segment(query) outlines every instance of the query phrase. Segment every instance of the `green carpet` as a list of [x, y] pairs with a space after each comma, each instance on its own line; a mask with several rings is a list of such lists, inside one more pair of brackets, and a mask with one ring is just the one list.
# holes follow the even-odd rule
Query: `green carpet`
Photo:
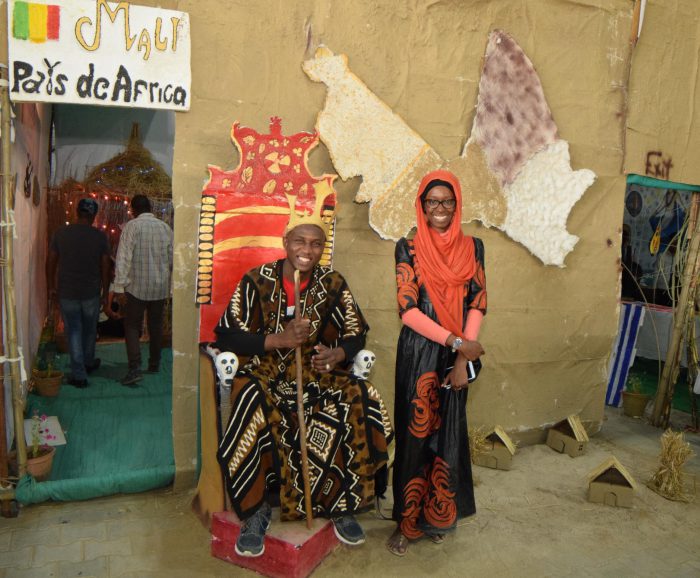
[[[159, 374], [145, 374], [135, 387], [125, 387], [118, 382], [127, 372], [125, 345], [120, 343], [98, 344], [96, 356], [102, 359], [101, 367], [89, 377], [90, 386], [82, 390], [63, 383], [58, 397], [51, 398], [29, 394], [27, 418], [36, 410], [39, 414], [56, 415], [65, 433], [67, 445], [57, 447], [50, 479], [44, 482], [36, 482], [30, 475], [23, 478], [17, 488], [17, 498], [20, 503], [27, 504], [50, 500], [65, 501], [86, 499], [119, 493], [134, 493], [168, 485], [172, 482], [175, 470], [172, 440], [172, 350], [164, 349]], [[68, 355], [61, 355], [58, 368], [69, 374]], [[148, 359], [148, 345], [144, 343], [142, 357]]]
[[[655, 397], [658, 386], [658, 383], [664, 363], [655, 360], [637, 357], [633, 365], [630, 369], [628, 378], [634, 376], [639, 377], [641, 384], [641, 392]], [[681, 366], [677, 383], [675, 385], [672, 403], [672, 408], [689, 413], [690, 413], [690, 394], [687, 382], [687, 369]]]

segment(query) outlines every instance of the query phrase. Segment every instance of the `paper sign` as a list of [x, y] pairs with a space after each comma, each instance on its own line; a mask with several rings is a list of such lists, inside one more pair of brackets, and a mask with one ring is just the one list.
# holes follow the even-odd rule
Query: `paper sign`
[[8, 7], [8, 31], [10, 96], [13, 101], [31, 101], [86, 104], [186, 111], [190, 106], [190, 40], [189, 15], [184, 12], [136, 6], [126, 2], [51, 0], [45, 3], [10, 0]]
[[[58, 420], [57, 416], [47, 416], [45, 420], [40, 422], [39, 435], [40, 433], [40, 445], [58, 446], [67, 444], [64, 433]], [[33, 442], [32, 435], [32, 431], [33, 419], [24, 419], [24, 428], [27, 447], [31, 447]]]

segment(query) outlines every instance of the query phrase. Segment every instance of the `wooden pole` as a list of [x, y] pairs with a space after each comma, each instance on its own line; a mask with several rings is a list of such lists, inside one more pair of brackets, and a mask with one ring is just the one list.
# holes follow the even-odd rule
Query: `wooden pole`
[[[6, 420], [4, 381], [5, 383], [4, 364], [0, 364], [0, 479], [4, 484], [9, 476], [9, 460], [6, 431], [7, 431]], [[0, 512], [3, 517], [11, 517], [10, 501], [6, 500], [0, 500]], [[2, 308], [2, 295], [0, 295], [0, 327], [2, 327], [2, 321], [3, 317]], [[2, 331], [0, 331], [0, 352], [4, 352], [4, 347]]]
[[678, 377], [682, 342], [686, 323], [690, 307], [694, 307], [694, 298], [698, 275], [698, 258], [700, 254], [700, 220], [697, 216], [700, 199], [700, 193], [693, 191], [691, 211], [691, 219], [687, 230], [690, 237], [682, 279], [681, 292], [674, 311], [673, 320], [673, 329], [661, 377], [654, 402], [651, 419], [653, 425], [664, 428], [668, 426], [674, 385]]
[[633, 47], [635, 46], [638, 40], [639, 36], [639, 25], [641, 13], [641, 0], [635, 0], [634, 9], [633, 7], [632, 24], [630, 34], [630, 41]]
[[[301, 455], [302, 473], [303, 477], [306, 521], [307, 529], [311, 528], [313, 517], [313, 511], [312, 507], [310, 478], [306, 440], [306, 427], [304, 414], [303, 391], [303, 368], [302, 349], [300, 345], [295, 348], [296, 364], [297, 411], [298, 418]], [[295, 318], [298, 322], [301, 318], [300, 279], [299, 271], [295, 269], [294, 274], [295, 310]]]
[[[698, 353], [696, 345], [696, 320], [695, 307], [698, 289], [694, 284], [688, 297], [689, 304], [686, 322], [685, 336], [687, 357], [689, 398], [691, 407], [691, 431], [698, 431], [698, 416], [696, 398], [693, 391], [694, 387], [694, 378], [696, 377], [698, 369]], [[691, 197], [690, 217], [688, 226], [689, 230], [693, 230], [700, 215], [700, 195], [695, 191]], [[694, 279], [697, 282], [699, 272], [696, 270]]]
[[4, 355], [9, 359], [8, 363], [12, 392], [14, 430], [16, 443], [19, 477], [23, 477], [26, 472], [26, 444], [24, 434], [24, 401], [21, 390], [21, 363], [18, 350], [13, 258], [13, 248], [15, 231], [12, 207], [10, 152], [10, 142], [11, 126], [8, 75], [5, 66], [0, 83], [0, 103], [2, 147], [1, 159], [2, 181], [1, 199], [2, 241], [0, 265], [2, 269], [2, 278], [5, 330], [6, 337]]

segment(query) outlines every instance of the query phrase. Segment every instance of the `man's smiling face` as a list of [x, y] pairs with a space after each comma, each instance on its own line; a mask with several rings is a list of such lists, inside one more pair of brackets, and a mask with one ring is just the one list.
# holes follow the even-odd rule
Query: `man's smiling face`
[[310, 273], [314, 266], [318, 264], [322, 256], [325, 244], [325, 234], [320, 228], [314, 225], [300, 225], [288, 232], [283, 239], [283, 245], [287, 254], [287, 259], [294, 269], [298, 269], [302, 275]]

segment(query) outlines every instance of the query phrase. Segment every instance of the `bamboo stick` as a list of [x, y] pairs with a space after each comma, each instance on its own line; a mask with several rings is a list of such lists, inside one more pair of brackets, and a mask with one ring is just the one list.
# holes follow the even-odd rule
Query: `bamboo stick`
[[10, 155], [10, 142], [11, 126], [9, 90], [7, 68], [3, 68], [2, 81], [0, 85], [0, 95], [2, 126], [2, 177], [1, 206], [2, 232], [1, 265], [3, 272], [3, 282], [6, 343], [5, 344], [5, 355], [8, 359], [12, 391], [14, 429], [16, 444], [19, 476], [23, 477], [26, 472], [26, 444], [24, 434], [24, 402], [21, 391], [21, 373], [17, 337], [17, 329], [13, 263], [14, 227], [12, 215], [12, 203]]
[[[6, 438], [6, 419], [4, 387], [0, 391], [0, 480], [7, 480], [9, 473], [9, 459]], [[3, 517], [11, 517], [11, 510], [9, 500], [0, 499], [0, 511]], [[4, 364], [0, 364], [0, 385], [4, 385], [5, 377]], [[3, 332], [0, 330], [0, 353], [4, 352], [4, 347]], [[0, 295], [0, 327], [2, 327], [2, 320], [4, 316], [2, 310], [2, 295]]]
[[[5, 377], [4, 364], [0, 364], [0, 383], [3, 387], [0, 391], [0, 479], [7, 480], [9, 473], [9, 458], [6, 433], [7, 429], [6, 418], [6, 408], [4, 390]], [[3, 517], [11, 517], [12, 513], [9, 499], [0, 499], [0, 511]], [[3, 300], [0, 294], [0, 329], [3, 327]], [[4, 340], [3, 331], [0, 330], [0, 354], [4, 354]], [[10, 180], [10, 189], [5, 189], [5, 182], [3, 178], [2, 187], [3, 193], [8, 190], [14, 191], [14, 183]], [[3, 160], [1, 162], [0, 169], [3, 173], [11, 171], [4, 170], [4, 155], [1, 155]], [[0, 129], [4, 134], [5, 125], [0, 120]], [[2, 137], [2, 146], [5, 147], [5, 141], [8, 137]], [[0, 267], [0, 278], [4, 277]], [[6, 21], [0, 24], [6, 25]]]
[[[313, 517], [313, 513], [311, 497], [311, 489], [306, 438], [306, 427], [304, 414], [303, 393], [303, 368], [302, 349], [300, 345], [295, 348], [296, 364], [297, 411], [298, 419], [303, 481], [304, 485], [304, 495], [305, 503], [306, 523], [307, 529], [311, 528]], [[301, 318], [300, 279], [299, 271], [294, 269], [295, 318], [298, 322]]]
[[682, 342], [684, 334], [684, 328], [688, 315], [689, 307], [694, 307], [694, 297], [698, 274], [698, 258], [700, 254], [700, 220], [697, 216], [700, 199], [700, 193], [694, 191], [692, 196], [691, 219], [688, 230], [691, 235], [682, 276], [681, 293], [674, 311], [673, 322], [673, 329], [662, 374], [655, 399], [651, 418], [652, 424], [658, 427], [667, 427], [669, 421], [671, 404], [674, 384], [678, 376]]
[[[689, 307], [687, 316], [686, 335], [687, 364], [688, 368], [688, 377], [696, 377], [698, 370], [698, 354], [696, 342], [696, 329], [695, 322], [696, 320], [695, 307], [698, 289], [696, 284], [688, 297], [689, 303]], [[698, 431], [698, 415], [696, 397], [693, 392], [694, 388], [694, 379], [690, 379], [688, 384], [691, 409], [691, 426], [694, 431]], [[700, 215], [700, 196], [696, 193], [691, 197], [692, 201], [690, 209], [689, 230], [693, 229]], [[693, 278], [697, 281], [698, 270]], [[695, 369], [694, 373], [691, 369]]]

